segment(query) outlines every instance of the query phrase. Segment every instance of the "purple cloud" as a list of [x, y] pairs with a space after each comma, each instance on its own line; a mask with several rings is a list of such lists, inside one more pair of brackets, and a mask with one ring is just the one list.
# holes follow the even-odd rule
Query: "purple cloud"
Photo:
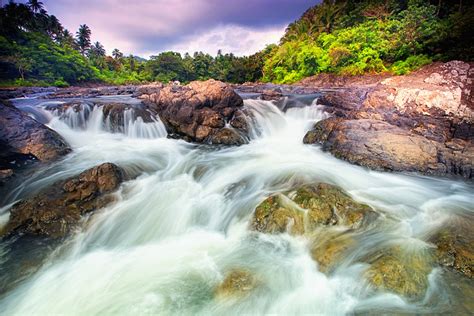
[[132, 1], [114, 0], [83, 0], [79, 1], [69, 0], [43, 0], [49, 13], [57, 16], [66, 28], [75, 32], [80, 24], [86, 24], [91, 27], [93, 40], [99, 40], [104, 44], [109, 52], [116, 47], [124, 52], [148, 56], [163, 51], [175, 49], [181, 52], [199, 50], [213, 54], [220, 48], [225, 52], [232, 52], [240, 55], [252, 53], [279, 39], [288, 23], [295, 20], [308, 8], [318, 2], [313, 0], [157, 0], [136, 0]]

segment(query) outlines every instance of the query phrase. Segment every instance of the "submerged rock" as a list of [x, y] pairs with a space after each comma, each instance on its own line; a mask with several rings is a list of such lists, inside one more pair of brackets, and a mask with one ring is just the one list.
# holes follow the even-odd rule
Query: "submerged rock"
[[215, 290], [215, 296], [219, 298], [227, 297], [232, 296], [244, 296], [256, 287], [257, 283], [255, 276], [248, 271], [239, 269], [237, 269], [229, 272], [221, 283], [217, 287]]
[[101, 208], [113, 201], [113, 197], [109, 194], [118, 189], [123, 179], [123, 171], [115, 165], [110, 163], [105, 163], [96, 167], [89, 169], [74, 177], [55, 183], [35, 196], [19, 202], [13, 205], [10, 210], [10, 218], [3, 231], [4, 235], [8, 236], [14, 234], [23, 233], [46, 236], [54, 238], [63, 237], [73, 229], [81, 220], [81, 216]]
[[289, 232], [293, 234], [302, 234], [311, 232], [315, 229], [322, 226], [328, 226], [339, 225], [351, 228], [356, 228], [362, 225], [364, 221], [376, 215], [369, 206], [356, 202], [341, 190], [334, 186], [322, 183], [315, 186], [303, 186], [296, 190], [270, 197], [263, 202], [256, 208], [254, 217], [252, 221], [252, 226], [255, 230], [266, 233], [276, 233]]
[[474, 134], [473, 69], [469, 63], [455, 61], [447, 63], [431, 65], [409, 75], [387, 78], [369, 86], [363, 85], [354, 85], [346, 89], [339, 89], [326, 93], [319, 102], [325, 104], [334, 117], [319, 122], [306, 135], [303, 141], [308, 144], [321, 144], [323, 148], [338, 157], [360, 165], [379, 170], [412, 171], [440, 175], [456, 175], [471, 179], [474, 173]]
[[449, 224], [434, 235], [430, 240], [434, 244], [437, 246], [436, 253], [436, 257], [440, 265], [456, 270], [469, 278], [472, 278], [474, 273], [474, 233], [472, 228], [473, 220], [463, 219], [462, 222]]
[[246, 122], [241, 119], [243, 115], [241, 109], [243, 105], [243, 100], [229, 85], [213, 80], [206, 81], [195, 81], [185, 86], [167, 86], [158, 92], [147, 97], [150, 107], [157, 112], [165, 125], [171, 137], [182, 138], [189, 141], [201, 143], [232, 145], [239, 145], [247, 142], [247, 129]]
[[354, 247], [356, 242], [354, 238], [349, 234], [336, 231], [329, 231], [325, 229], [312, 236], [312, 240], [310, 250], [312, 258], [319, 264], [318, 269], [323, 272], [330, 272], [333, 266], [337, 265], [346, 252]]
[[424, 294], [428, 286], [428, 276], [433, 267], [431, 256], [427, 253], [416, 253], [409, 251], [404, 251], [399, 247], [392, 247], [392, 248], [378, 252], [376, 258], [369, 261], [371, 265], [367, 271], [366, 275], [371, 284], [379, 290], [393, 292], [397, 294], [402, 295], [411, 299], [420, 299]]

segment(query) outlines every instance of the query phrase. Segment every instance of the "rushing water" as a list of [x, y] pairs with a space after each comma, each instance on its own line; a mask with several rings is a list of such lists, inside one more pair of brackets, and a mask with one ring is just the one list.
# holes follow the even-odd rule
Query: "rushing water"
[[[41, 110], [45, 106], [62, 102], [25, 99], [14, 101], [17, 106], [26, 110], [58, 132], [70, 143], [74, 151], [62, 161], [35, 174], [8, 195], [5, 202], [9, 203], [52, 183], [104, 162], [116, 163], [135, 179], [126, 182], [116, 194], [117, 202], [98, 212], [84, 223], [84, 228], [44, 259], [39, 270], [29, 274], [0, 297], [0, 312], [7, 315], [45, 314], [84, 315], [129, 314], [231, 315], [268, 313], [285, 315], [300, 314], [337, 315], [372, 312], [376, 314], [383, 312], [431, 313], [452, 310], [452, 304], [469, 298], [455, 298], [439, 268], [433, 269], [429, 276], [429, 287], [425, 297], [414, 303], [396, 295], [374, 290], [363, 277], [368, 265], [359, 260], [374, 250], [398, 244], [420, 253], [433, 246], [425, 242], [430, 233], [458, 215], [472, 216], [474, 195], [472, 186], [462, 182], [418, 176], [375, 172], [343, 162], [313, 146], [302, 144], [303, 135], [314, 123], [327, 115], [315, 105], [288, 108], [284, 113], [271, 102], [247, 99], [244, 106], [252, 113], [251, 143], [239, 147], [221, 148], [194, 145], [168, 138], [161, 122], [144, 123], [125, 116], [126, 127], [122, 133], [112, 133], [96, 107], [61, 116], [57, 112]], [[354, 198], [373, 207], [381, 215], [374, 223], [357, 236], [359, 242], [349, 255], [340, 260], [336, 269], [328, 275], [320, 272], [308, 249], [308, 241], [303, 237], [260, 234], [249, 230], [249, 221], [256, 206], [269, 195], [287, 190], [301, 184], [318, 182], [334, 184], [344, 189]], [[256, 277], [256, 285], [249, 295], [224, 298], [215, 296], [215, 290], [230, 270], [244, 269]], [[2, 247], [0, 253], [1, 273], [7, 273], [13, 264], [7, 247]], [[116, 97], [122, 102], [137, 102], [129, 97]]]

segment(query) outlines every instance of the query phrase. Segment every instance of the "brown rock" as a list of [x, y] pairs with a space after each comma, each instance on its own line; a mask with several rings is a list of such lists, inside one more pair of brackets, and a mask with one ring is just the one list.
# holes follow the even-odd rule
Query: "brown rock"
[[4, 103], [0, 103], [0, 140], [5, 144], [11, 148], [13, 152], [24, 154], [30, 154], [42, 161], [51, 161], [65, 155], [71, 151], [68, 145], [62, 137], [54, 131], [12, 106], [8, 106]]
[[[157, 112], [172, 137], [177, 137], [201, 143], [232, 145], [239, 145], [245, 143], [247, 139], [247, 130], [246, 121], [236, 118], [243, 116], [241, 109], [243, 105], [243, 100], [229, 85], [213, 80], [206, 81], [195, 81], [185, 86], [167, 86], [158, 93], [150, 95], [148, 99], [151, 108]], [[231, 127], [225, 127], [226, 123], [230, 123]]]
[[63, 237], [73, 229], [79, 222], [82, 215], [92, 212], [105, 206], [114, 199], [108, 194], [117, 189], [123, 180], [123, 174], [121, 169], [115, 165], [110, 163], [106, 163], [87, 170], [78, 175], [64, 181], [60, 181], [47, 188], [37, 195], [14, 204], [10, 210], [10, 218], [4, 230], [4, 234], [8, 236], [17, 233], [26, 233], [36, 235], [41, 235], [56, 238]]
[[232, 296], [243, 296], [247, 294], [254, 289], [257, 283], [255, 277], [248, 271], [240, 269], [236, 269], [229, 272], [221, 284], [216, 288], [215, 293], [216, 297], [220, 298]]
[[409, 171], [440, 175], [457, 175], [472, 179], [474, 160], [474, 130], [473, 75], [472, 66], [468, 63], [454, 61], [443, 64], [439, 63], [428, 66], [407, 76], [392, 77], [381, 80], [371, 85], [353, 85], [349, 88], [335, 90], [324, 95], [319, 102], [325, 104], [336, 117], [330, 118], [317, 123], [314, 128], [305, 135], [304, 142], [309, 144], [316, 143], [322, 144], [324, 149], [338, 157], [357, 164], [380, 170]]

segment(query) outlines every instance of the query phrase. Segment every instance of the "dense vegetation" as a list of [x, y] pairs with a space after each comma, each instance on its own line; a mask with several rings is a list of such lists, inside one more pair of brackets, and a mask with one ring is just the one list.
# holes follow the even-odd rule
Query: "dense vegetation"
[[91, 29], [86, 25], [81, 25], [75, 36], [69, 31], [65, 29], [54, 15], [50, 15], [44, 10], [42, 1], [31, 0], [26, 4], [11, 2], [0, 9], [0, 85], [50, 85], [63, 86], [93, 81], [118, 84], [176, 80], [184, 82], [198, 79], [202, 80], [212, 78], [232, 82], [256, 81], [261, 78], [265, 52], [261, 52], [249, 57], [237, 57], [232, 54], [223, 54], [219, 51], [216, 57], [200, 52], [183, 56], [175, 52], [164, 52], [147, 60], [132, 55], [124, 56], [118, 49], [114, 49], [111, 56], [107, 56], [104, 48], [100, 42], [91, 43]]
[[289, 25], [279, 47], [272, 51], [264, 66], [264, 80], [281, 83], [297, 81], [305, 77], [324, 72], [330, 72], [346, 75], [354, 75], [387, 71], [397, 74], [404, 74], [434, 60], [457, 59], [473, 60], [473, 44], [474, 7], [471, 2], [440, 0], [429, 1], [425, 0], [394, 1], [390, 0], [361, 0], [335, 1], [325, 0], [320, 4], [315, 6], [306, 11], [300, 19]]
[[260, 80], [281, 83], [295, 82], [305, 77], [325, 72], [349, 75], [390, 71], [396, 74], [404, 74], [434, 60], [455, 59], [473, 60], [473, 45], [474, 5], [458, 0], [408, 0], [404, 1], [382, 0], [327, 0], [307, 10], [300, 19], [289, 25], [279, 45], [272, 45], [252, 56], [240, 57], [219, 52], [216, 57], [200, 52], [182, 55], [175, 52], [164, 52], [147, 60], [131, 55], [125, 56], [116, 48], [109, 57], [100, 42], [91, 43], [91, 29], [86, 25], [81, 25], [75, 35], [64, 28], [54, 15], [49, 15], [39, 0], [31, 0], [26, 4], [11, 2], [0, 9], [0, 85], [50, 85], [63, 86], [85, 82], [102, 82], [118, 84], [158, 81], [165, 82], [177, 80], [183, 82], [213, 78], [220, 80], [239, 83]]

